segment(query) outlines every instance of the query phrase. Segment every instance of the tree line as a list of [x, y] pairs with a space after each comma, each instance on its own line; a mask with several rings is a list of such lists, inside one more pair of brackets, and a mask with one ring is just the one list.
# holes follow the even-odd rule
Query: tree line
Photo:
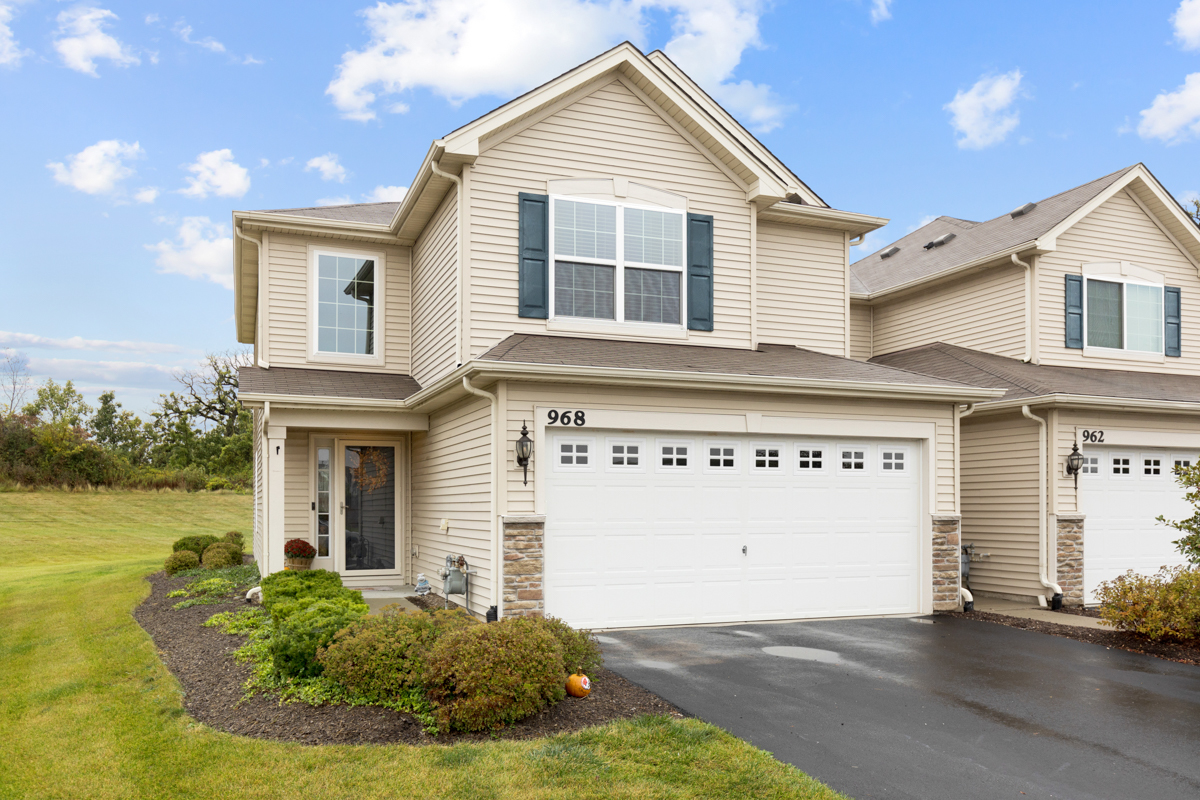
[[248, 353], [238, 351], [207, 355], [201, 367], [177, 374], [178, 390], [161, 394], [147, 421], [123, 407], [112, 390], [100, 394], [97, 407], [90, 406], [69, 379], [62, 385], [50, 379], [34, 387], [25, 357], [9, 349], [0, 357], [0, 485], [55, 486], [109, 486], [135, 488], [223, 489], [248, 487], [252, 483], [253, 449], [252, 417], [237, 401], [237, 367], [250, 363]]

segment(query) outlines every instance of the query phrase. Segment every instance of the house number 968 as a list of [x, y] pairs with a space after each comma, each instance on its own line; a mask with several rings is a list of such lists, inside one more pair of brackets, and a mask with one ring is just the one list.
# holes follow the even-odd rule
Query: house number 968
[[1104, 443], [1104, 431], [1100, 430], [1081, 430], [1081, 438], [1083, 442], [1090, 443]]
[[572, 425], [583, 427], [586, 423], [585, 416], [585, 412], [581, 410], [563, 410], [565, 411], [550, 410], [548, 413], [548, 424], [560, 424], [566, 426]]

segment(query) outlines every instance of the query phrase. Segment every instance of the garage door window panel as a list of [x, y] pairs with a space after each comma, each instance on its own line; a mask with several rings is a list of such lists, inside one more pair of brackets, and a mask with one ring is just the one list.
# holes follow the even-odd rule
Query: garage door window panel
[[838, 466], [839, 472], [866, 475], [868, 471], [867, 467], [869, 452], [869, 447], [861, 445], [840, 445], [838, 449]]
[[1179, 468], [1190, 468], [1195, 462], [1194, 457], [1185, 455], [1175, 455], [1173, 458], [1173, 466]]
[[1101, 455], [1087, 455], [1085, 454], [1080, 474], [1084, 476], [1096, 476], [1100, 474]]
[[781, 474], [785, 473], [786, 454], [785, 446], [781, 443], [751, 443], [752, 457], [750, 463], [751, 471], [756, 473]]
[[1115, 478], [1129, 478], [1133, 476], [1135, 467], [1136, 460], [1131, 456], [1113, 455], [1110, 460], [1111, 466], [1111, 475]]
[[644, 440], [632, 439], [607, 439], [607, 446], [608, 455], [607, 467], [610, 471], [625, 472], [644, 472], [646, 453], [646, 444]]
[[714, 441], [706, 441], [704, 445], [705, 459], [705, 473], [740, 473], [739, 446], [738, 442]]
[[591, 472], [595, 470], [596, 457], [595, 440], [588, 438], [577, 438], [555, 437], [554, 451], [555, 455], [555, 471], [566, 472]]
[[880, 474], [886, 476], [906, 476], [910, 470], [910, 456], [907, 448], [887, 447], [880, 449]]
[[801, 443], [796, 445], [796, 466], [797, 474], [819, 473], [824, 471], [830, 449], [828, 445]]
[[691, 472], [695, 461], [695, 447], [693, 442], [689, 440], [658, 440], [656, 444], [657, 458], [657, 471], [665, 473], [676, 472]]
[[1142, 468], [1141, 473], [1144, 478], [1156, 478], [1160, 477], [1164, 474], [1165, 466], [1165, 459], [1157, 455], [1143, 455], [1140, 460]]

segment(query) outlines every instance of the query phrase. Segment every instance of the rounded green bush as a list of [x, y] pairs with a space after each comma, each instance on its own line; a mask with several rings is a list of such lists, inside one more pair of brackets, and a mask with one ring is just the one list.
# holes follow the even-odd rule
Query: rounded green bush
[[281, 571], [270, 574], [262, 579], [263, 605], [266, 610], [270, 611], [278, 604], [290, 602], [302, 597], [332, 597], [341, 595], [343, 588], [339, 573], [323, 570], [308, 570], [306, 571]]
[[1135, 632], [1154, 640], [1167, 639], [1190, 640], [1200, 636], [1200, 569], [1183, 566], [1161, 568], [1158, 574], [1147, 576], [1130, 571], [1111, 581], [1101, 582], [1096, 592], [1100, 604], [1100, 614], [1103, 621], [1116, 629]]
[[316, 658], [319, 648], [327, 646], [338, 632], [366, 615], [369, 610], [367, 604], [344, 598], [335, 600], [306, 598], [295, 601], [293, 612], [281, 623], [276, 625], [269, 645], [275, 670], [283, 676], [300, 678], [320, 676], [324, 667]]
[[164, 564], [164, 569], [168, 575], [174, 575], [179, 572], [197, 568], [200, 563], [200, 559], [194, 552], [189, 549], [175, 551], [167, 558]]
[[533, 619], [534, 623], [554, 636], [559, 645], [565, 671], [567, 675], [580, 671], [586, 674], [590, 674], [603, 665], [602, 651], [598, 642], [590, 631], [574, 629], [562, 620], [555, 617]]
[[224, 534], [221, 540], [234, 545], [239, 549], [244, 551], [245, 547], [244, 537], [243, 534], [237, 531], [231, 531]]
[[208, 569], [218, 569], [228, 567], [241, 562], [240, 552], [227, 543], [217, 542], [210, 545], [204, 552], [202, 560], [203, 566]]
[[178, 552], [182, 550], [189, 550], [195, 553], [199, 559], [208, 547], [218, 541], [217, 537], [209, 535], [193, 535], [184, 537], [176, 541], [173, 546], [173, 551]]
[[338, 633], [328, 647], [321, 650], [316, 657], [324, 667], [324, 675], [339, 683], [353, 694], [374, 703], [385, 703], [398, 707], [414, 708], [423, 684], [428, 651], [442, 636], [480, 623], [463, 610], [440, 610], [430, 613], [422, 611], [408, 612], [389, 606], [382, 614], [357, 621]]
[[489, 624], [472, 626], [444, 636], [435, 644], [428, 657], [426, 669], [426, 689], [428, 698], [434, 706], [439, 727], [475, 731], [497, 728], [530, 716], [548, 705], [561, 701], [565, 695], [564, 667], [558, 642], [552, 634], [532, 620], [515, 618]]

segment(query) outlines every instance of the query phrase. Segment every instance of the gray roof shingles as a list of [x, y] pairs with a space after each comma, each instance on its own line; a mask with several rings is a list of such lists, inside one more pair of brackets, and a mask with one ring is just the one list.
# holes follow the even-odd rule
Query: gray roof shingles
[[[851, 266], [851, 291], [858, 294], [873, 294], [938, 274], [956, 267], [1006, 250], [1044, 235], [1138, 165], [1134, 165], [1038, 202], [1033, 210], [1014, 219], [1008, 213], [985, 222], [975, 222], [943, 216], [856, 262]], [[923, 245], [951, 231], [957, 237], [945, 245], [926, 250]], [[901, 251], [883, 260], [879, 254], [893, 245], [899, 246]]]
[[1200, 376], [1028, 364], [1015, 359], [943, 343], [937, 343], [875, 357], [870, 363], [909, 370], [974, 385], [1007, 390], [1001, 401], [1061, 394], [1178, 402], [1200, 402]]
[[305, 397], [325, 397], [386, 400], [402, 400], [422, 389], [412, 377], [400, 374], [280, 367], [263, 368], [255, 366], [244, 366], [239, 369], [239, 393], [278, 395]]
[[959, 381], [914, 373], [906, 370], [858, 361], [788, 346], [763, 344], [758, 350], [542, 335], [514, 334], [481, 355], [480, 360], [535, 364], [556, 364], [587, 367], [659, 370], [693, 373], [781, 377], [850, 382], [932, 386], [951, 388], [974, 388], [978, 386]]
[[369, 203], [271, 210], [262, 210], [257, 213], [307, 217], [341, 221], [386, 225], [390, 224], [401, 204], [400, 202], [379, 202]]

